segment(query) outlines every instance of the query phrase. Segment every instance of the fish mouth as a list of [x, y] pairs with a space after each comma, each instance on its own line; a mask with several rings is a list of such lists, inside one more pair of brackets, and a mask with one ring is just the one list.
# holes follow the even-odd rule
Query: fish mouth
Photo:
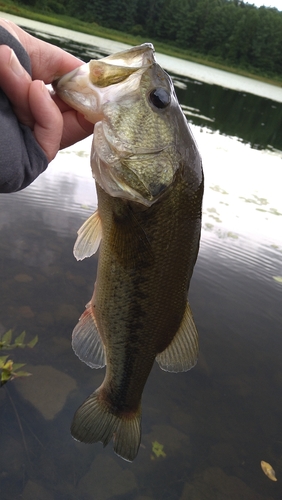
[[110, 55], [103, 58], [99, 60], [111, 65], [127, 67], [139, 69], [142, 67], [148, 67], [155, 62], [154, 51], [155, 53], [154, 46], [150, 43], [145, 43], [140, 45], [115, 54]]
[[117, 84], [117, 92], [123, 92], [123, 85], [129, 87], [131, 92], [138, 89], [141, 76], [146, 70], [155, 63], [154, 48], [151, 43], [146, 43], [115, 54], [110, 55], [98, 60], [92, 60], [88, 63], [82, 65], [53, 82], [53, 88], [62, 100], [78, 111], [82, 113], [90, 122], [95, 123], [101, 119], [103, 115], [102, 109], [103, 103], [111, 101], [114, 97], [113, 86]]

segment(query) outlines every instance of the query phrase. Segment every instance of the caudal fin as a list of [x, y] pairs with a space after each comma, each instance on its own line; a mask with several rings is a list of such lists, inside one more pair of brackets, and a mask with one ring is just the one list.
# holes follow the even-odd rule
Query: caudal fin
[[82, 442], [87, 443], [103, 442], [104, 448], [110, 441], [113, 437], [113, 444], [115, 453], [127, 461], [133, 461], [137, 454], [139, 449], [141, 437], [141, 408], [133, 415], [124, 415], [122, 414], [118, 416], [111, 413], [108, 406], [99, 396], [99, 388], [88, 397], [84, 403], [79, 407], [74, 416], [71, 428], [72, 437]]

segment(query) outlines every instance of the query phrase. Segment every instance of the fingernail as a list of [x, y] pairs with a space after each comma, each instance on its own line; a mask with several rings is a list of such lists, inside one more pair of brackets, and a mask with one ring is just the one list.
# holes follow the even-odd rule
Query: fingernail
[[48, 89], [42, 80], [41, 85], [41, 87], [45, 98], [46, 97], [47, 99], [51, 99], [52, 100], [50, 93]]
[[16, 56], [15, 52], [11, 49], [9, 64], [13, 72], [18, 76], [22, 76], [25, 74], [25, 70], [21, 64]]

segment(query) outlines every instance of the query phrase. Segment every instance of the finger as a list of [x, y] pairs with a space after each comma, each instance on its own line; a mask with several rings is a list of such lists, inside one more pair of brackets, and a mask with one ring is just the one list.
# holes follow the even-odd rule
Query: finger
[[76, 111], [63, 101], [61, 99], [52, 89], [50, 93], [52, 98], [56, 104], [63, 115], [64, 125], [62, 139], [60, 149], [63, 149], [87, 137], [93, 133], [94, 124], [90, 122], [80, 113]]
[[16, 37], [26, 50], [31, 60], [32, 70], [32, 78], [42, 80], [46, 83], [52, 83], [53, 80], [74, 69], [83, 63], [82, 61], [65, 51], [53, 45], [43, 41], [31, 35], [12, 22], [4, 19], [0, 19], [0, 24], [14, 36]]
[[28, 98], [31, 79], [29, 75], [20, 63], [14, 52], [10, 47], [1, 44], [0, 49], [0, 58], [1, 62], [0, 69], [0, 84], [2, 89], [12, 104], [14, 111], [19, 121], [24, 124], [33, 127], [34, 122], [31, 111], [30, 111]]
[[32, 42], [29, 54], [32, 62], [32, 73], [33, 79], [42, 79], [47, 84], [51, 83], [58, 78], [83, 64], [83, 62], [69, 53], [53, 45], [47, 43], [38, 39], [34, 39]]
[[81, 65], [83, 62], [69, 53], [53, 45], [34, 37], [23, 30], [16, 25], [11, 26], [30, 57], [32, 66], [32, 78], [43, 80], [46, 84], [51, 83], [57, 78], [63, 75]]
[[64, 102], [54, 91], [49, 89], [51, 97], [58, 107], [60, 109], [61, 113], [63, 113], [72, 109], [69, 105]]
[[15, 29], [16, 27], [15, 23], [12, 22], [6, 19], [0, 18], [0, 25], [8, 31], [20, 42], [19, 36], [18, 35]]
[[89, 136], [93, 131], [94, 125], [89, 122], [79, 113], [72, 109], [63, 113], [63, 118], [64, 124], [62, 137], [60, 147], [61, 150]]
[[63, 119], [60, 111], [52, 99], [45, 85], [40, 80], [35, 80], [30, 84], [29, 98], [30, 108], [35, 120], [34, 128], [33, 130], [35, 138], [47, 156], [49, 162], [53, 159], [59, 150], [63, 128]]

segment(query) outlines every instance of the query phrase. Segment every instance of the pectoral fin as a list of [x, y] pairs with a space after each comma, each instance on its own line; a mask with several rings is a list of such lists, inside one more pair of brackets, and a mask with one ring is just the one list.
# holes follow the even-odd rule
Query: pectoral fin
[[176, 372], [187, 371], [193, 367], [196, 364], [198, 356], [198, 335], [189, 304], [187, 303], [183, 319], [179, 329], [169, 346], [162, 352], [157, 355], [156, 359], [161, 369], [171, 372]]
[[106, 359], [103, 341], [102, 340], [98, 331], [92, 306], [90, 302], [86, 305], [86, 309], [80, 318], [78, 323], [72, 333], [72, 346], [75, 353], [79, 358], [80, 360], [84, 362], [92, 368], [101, 368], [106, 365]]
[[101, 222], [98, 211], [94, 211], [96, 212], [88, 218], [81, 227], [78, 231], [78, 235], [77, 239], [75, 243], [73, 252], [76, 259], [81, 260], [94, 254], [98, 249], [102, 236], [102, 229]]

